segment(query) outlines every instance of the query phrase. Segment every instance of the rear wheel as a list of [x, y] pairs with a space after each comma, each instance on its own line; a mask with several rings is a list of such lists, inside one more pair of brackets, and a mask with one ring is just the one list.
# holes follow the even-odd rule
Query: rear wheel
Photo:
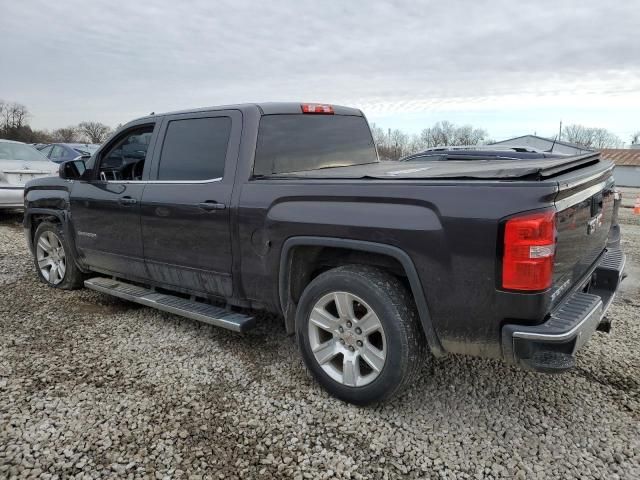
[[425, 340], [418, 324], [416, 311], [411, 297], [401, 283], [394, 277], [380, 269], [364, 266], [344, 266], [325, 272], [312, 281], [305, 290], [300, 300], [296, 316], [296, 328], [298, 341], [305, 363], [322, 386], [335, 396], [349, 402], [362, 405], [384, 400], [399, 392], [409, 384], [421, 367], [425, 348]]
[[76, 266], [67, 240], [60, 224], [48, 222], [42, 222], [38, 227], [34, 236], [34, 251], [35, 263], [39, 278], [50, 286], [63, 289], [75, 289], [83, 286], [83, 275]]

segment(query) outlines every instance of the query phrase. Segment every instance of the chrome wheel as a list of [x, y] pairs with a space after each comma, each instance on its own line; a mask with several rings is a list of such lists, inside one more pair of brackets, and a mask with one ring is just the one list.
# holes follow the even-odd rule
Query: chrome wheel
[[43, 277], [51, 284], [56, 285], [60, 283], [64, 278], [66, 271], [66, 257], [64, 248], [59, 237], [54, 232], [46, 230], [38, 239], [36, 247], [36, 254], [38, 266]]
[[387, 351], [385, 333], [380, 319], [370, 306], [357, 296], [346, 292], [332, 292], [322, 297], [313, 307], [308, 323], [310, 347], [316, 360], [327, 375], [337, 382], [350, 387], [360, 387], [368, 384], [377, 378], [385, 365]]

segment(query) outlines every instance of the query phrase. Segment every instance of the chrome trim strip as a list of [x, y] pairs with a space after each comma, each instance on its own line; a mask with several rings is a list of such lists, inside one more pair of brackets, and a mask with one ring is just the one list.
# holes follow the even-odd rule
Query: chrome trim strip
[[579, 203], [589, 198], [603, 190], [607, 186], [608, 181], [603, 181], [584, 190], [580, 191], [575, 194], [555, 202], [556, 209], [559, 211], [562, 211]]
[[218, 182], [222, 181], [223, 177], [213, 178], [215, 179], [201, 180], [112, 180], [102, 181], [99, 183], [118, 184], [205, 184]]

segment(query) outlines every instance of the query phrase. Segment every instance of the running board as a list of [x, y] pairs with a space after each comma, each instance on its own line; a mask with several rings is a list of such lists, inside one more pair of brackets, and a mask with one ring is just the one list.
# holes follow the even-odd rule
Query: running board
[[245, 332], [255, 325], [254, 317], [229, 311], [209, 304], [187, 300], [176, 296], [158, 293], [153, 290], [106, 277], [96, 277], [84, 281], [85, 287], [163, 311], [178, 315], [237, 332]]

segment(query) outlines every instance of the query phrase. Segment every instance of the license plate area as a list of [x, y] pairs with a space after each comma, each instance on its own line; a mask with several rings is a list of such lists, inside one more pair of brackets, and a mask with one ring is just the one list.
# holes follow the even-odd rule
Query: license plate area
[[27, 182], [33, 179], [38, 177], [39, 175], [35, 174], [25, 173], [10, 173], [6, 174], [5, 173], [8, 183], [12, 185], [23, 185]]

